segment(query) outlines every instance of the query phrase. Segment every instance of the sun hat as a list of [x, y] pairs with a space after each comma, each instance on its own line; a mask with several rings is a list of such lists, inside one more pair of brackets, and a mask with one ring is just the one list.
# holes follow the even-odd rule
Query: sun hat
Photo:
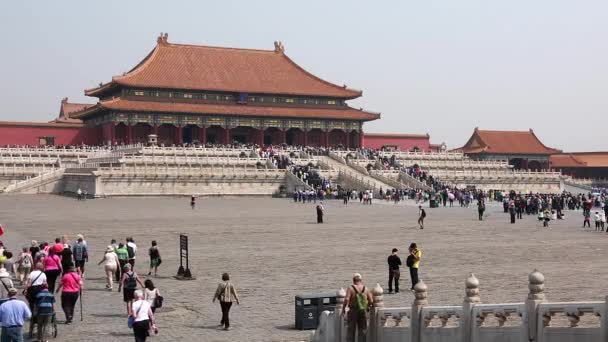
[[106, 253], [113, 252], [114, 252], [114, 248], [110, 245], [108, 245], [106, 249]]

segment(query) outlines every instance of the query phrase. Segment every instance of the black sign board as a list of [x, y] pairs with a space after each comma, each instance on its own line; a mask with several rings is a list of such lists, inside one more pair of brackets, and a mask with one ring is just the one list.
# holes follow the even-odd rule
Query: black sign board
[[[188, 236], [184, 234], [180, 234], [180, 266], [177, 273], [177, 279], [193, 279], [191, 272], [189, 269], [189, 263], [188, 240]], [[184, 266], [184, 259], [185, 261], [185, 269]]]

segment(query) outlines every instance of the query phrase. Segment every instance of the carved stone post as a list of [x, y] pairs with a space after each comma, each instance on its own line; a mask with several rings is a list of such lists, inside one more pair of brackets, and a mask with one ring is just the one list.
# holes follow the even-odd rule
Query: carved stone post
[[419, 342], [422, 323], [421, 315], [421, 311], [424, 306], [428, 305], [427, 294], [428, 289], [425, 283], [421, 279], [414, 287], [414, 291], [415, 299], [412, 306], [411, 315], [411, 342]]
[[535, 269], [532, 273], [529, 274], [529, 293], [526, 301], [526, 305], [528, 332], [528, 341], [533, 342], [538, 341], [537, 336], [539, 322], [537, 310], [540, 303], [545, 302], [544, 285], [545, 279], [542, 273]]
[[336, 292], [337, 302], [335, 314], [335, 324], [334, 328], [335, 334], [335, 340], [338, 342], [345, 341], [346, 337], [346, 330], [345, 321], [343, 320], [341, 315], [344, 308], [344, 303], [346, 295], [346, 290], [343, 288], [341, 288]]
[[367, 341], [373, 342], [377, 342], [377, 331], [378, 333], [377, 318], [378, 310], [384, 307], [383, 296], [383, 291], [382, 287], [378, 283], [372, 290], [371, 292], [373, 296], [373, 305], [369, 315], [368, 332], [368, 337]]
[[479, 293], [479, 281], [472, 272], [465, 282], [465, 294], [463, 306], [463, 314], [461, 318], [461, 323], [462, 341], [471, 341], [471, 337], [472, 327], [475, 321], [474, 317], [472, 315], [472, 309], [475, 304], [481, 303]]

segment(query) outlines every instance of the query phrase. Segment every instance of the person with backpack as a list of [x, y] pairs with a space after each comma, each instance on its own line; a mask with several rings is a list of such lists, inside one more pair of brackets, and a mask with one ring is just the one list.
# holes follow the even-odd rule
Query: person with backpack
[[47, 279], [45, 274], [43, 271], [44, 268], [42, 264], [36, 264], [36, 270], [32, 271], [28, 276], [26, 284], [24, 288], [24, 294], [30, 305], [30, 309], [33, 310], [36, 296], [41, 289], [43, 284], [47, 283]]
[[154, 239], [151, 243], [151, 247], [149, 248], [150, 266], [148, 276], [152, 275], [152, 270], [154, 270], [154, 277], [158, 276], [157, 275], [157, 270], [162, 261], [157, 245], [157, 243]]
[[420, 229], [424, 229], [424, 220], [426, 217], [426, 213], [424, 209], [423, 209], [421, 205], [419, 207], [419, 216], [418, 221], [417, 221], [420, 228]]
[[[347, 290], [342, 312], [341, 313], [342, 316], [347, 315], [347, 342], [366, 342], [367, 326], [367, 313], [372, 305], [373, 303], [373, 296], [363, 283], [361, 274], [355, 273], [353, 276], [353, 283]], [[358, 334], [358, 340], [355, 339], [356, 334]]]
[[141, 280], [138, 276], [132, 269], [131, 264], [127, 264], [124, 266], [123, 275], [119, 287], [118, 291], [123, 291], [123, 300], [127, 305], [127, 311], [128, 315], [132, 315], [131, 309], [134, 298], [134, 294], [137, 287], [138, 282], [143, 288], [144, 286]]
[[233, 301], [236, 301], [237, 305], [240, 305], [240, 301], [238, 295], [234, 286], [230, 281], [230, 277], [228, 273], [222, 273], [222, 283], [218, 284], [215, 294], [213, 298], [212, 303], [219, 299], [222, 313], [222, 318], [220, 322], [220, 326], [224, 325], [224, 330], [230, 330], [229, 312], [232, 305]]
[[128, 237], [126, 240], [126, 244], [128, 255], [128, 263], [132, 265], [131, 266], [132, 270], [134, 270], [136, 255], [137, 251], [137, 247], [132, 237]]
[[19, 257], [17, 263], [17, 273], [20, 284], [23, 285], [25, 281], [28, 277], [32, 268], [33, 260], [31, 255], [30, 255], [27, 247], [23, 247], [22, 252]]
[[11, 279], [10, 275], [5, 268], [0, 268], [0, 303], [2, 303], [8, 299], [9, 298], [9, 294], [8, 293], [9, 289], [13, 287], [13, 283]]
[[422, 254], [422, 251], [418, 248], [416, 243], [411, 243], [408, 250], [410, 254], [406, 260], [406, 266], [409, 267], [412, 286], [411, 284], [411, 291], [414, 291], [414, 286], [419, 282], [418, 271], [419, 266]]
[[79, 272], [83, 277], [85, 268], [85, 263], [88, 262], [88, 255], [87, 246], [84, 241], [83, 237], [79, 236], [77, 242], [72, 248], [72, 252], [75, 266]]

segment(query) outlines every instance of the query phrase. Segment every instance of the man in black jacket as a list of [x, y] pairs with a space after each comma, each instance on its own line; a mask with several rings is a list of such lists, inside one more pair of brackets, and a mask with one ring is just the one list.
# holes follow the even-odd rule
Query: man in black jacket
[[389, 290], [389, 294], [393, 292], [393, 279], [394, 283], [395, 293], [399, 293], [399, 287], [400, 271], [401, 261], [398, 255], [397, 256], [398, 250], [397, 248], [393, 248], [392, 253], [387, 260], [389, 268], [389, 281], [388, 286]]

